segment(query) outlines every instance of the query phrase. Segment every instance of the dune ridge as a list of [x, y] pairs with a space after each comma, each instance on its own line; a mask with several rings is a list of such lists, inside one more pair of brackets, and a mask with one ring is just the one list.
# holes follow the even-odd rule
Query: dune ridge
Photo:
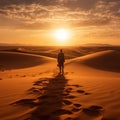
[[74, 62], [78, 64], [83, 64], [94, 68], [103, 70], [116, 72], [120, 72], [120, 61], [119, 63], [120, 59], [120, 52], [115, 50], [104, 50], [106, 51], [102, 51], [90, 54], [80, 57], [75, 58], [71, 60], [70, 59], [70, 63], [73, 63]]
[[49, 61], [54, 61], [54, 59], [49, 57], [46, 57], [41, 55], [37, 55], [25, 53], [11, 52], [2, 52], [1, 50], [0, 55], [0, 69], [5, 69], [3, 70], [12, 69], [16, 69], [30, 67], [43, 64], [44, 63], [51, 62]]

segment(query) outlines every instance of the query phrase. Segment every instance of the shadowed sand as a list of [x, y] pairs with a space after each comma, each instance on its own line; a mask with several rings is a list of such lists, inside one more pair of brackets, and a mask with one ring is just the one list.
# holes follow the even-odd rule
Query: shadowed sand
[[[3, 120], [65, 120], [119, 120], [120, 106], [120, 91], [119, 87], [120, 81], [120, 54], [119, 50], [104, 50], [98, 51], [94, 49], [90, 54], [84, 55], [86, 53], [82, 53], [80, 49], [77, 48], [73, 49], [73, 47], [71, 52], [68, 48], [66, 54], [68, 54], [69, 52], [68, 59], [71, 55], [71, 59], [66, 60], [65, 71], [64, 75], [58, 74], [59, 73], [58, 69], [56, 65], [56, 60], [50, 57], [45, 57], [41, 55], [30, 54], [24, 52], [24, 53], [17, 52], [1, 51], [0, 54], [0, 69], [1, 67], [0, 76], [0, 90], [2, 91], [0, 94], [0, 118]], [[46, 56], [49, 52], [55, 57], [56, 53], [54, 54], [56, 50], [50, 49], [43, 52]], [[78, 57], [80, 52], [81, 57]], [[87, 51], [85, 47], [85, 52]]]
[[110, 50], [105, 50], [107, 51], [102, 51], [91, 54], [81, 57], [76, 58], [71, 61], [73, 62], [78, 63], [82, 64], [81, 63], [89, 66], [92, 67], [103, 70], [116, 72], [120, 72], [120, 61], [119, 63], [120, 59], [120, 51]]
[[52, 61], [53, 59], [51, 58], [38, 55], [34, 55], [25, 53], [11, 52], [0, 52], [0, 69], [18, 69], [23, 68], [30, 67], [38, 65], [49, 62], [50, 60]]
[[72, 112], [62, 109], [63, 99], [64, 99], [64, 95], [63, 95], [65, 87], [67, 83], [67, 79], [65, 79], [65, 77], [61, 75], [58, 75], [53, 78], [48, 79], [44, 79], [49, 83], [46, 85], [45, 86], [38, 82], [34, 85], [40, 86], [38, 85], [42, 85], [43, 87], [44, 93], [36, 99], [39, 101], [37, 102], [38, 106], [36, 110], [32, 113], [31, 119], [42, 119], [46, 120], [51, 119], [59, 119], [59, 115], [68, 113], [69, 114]]

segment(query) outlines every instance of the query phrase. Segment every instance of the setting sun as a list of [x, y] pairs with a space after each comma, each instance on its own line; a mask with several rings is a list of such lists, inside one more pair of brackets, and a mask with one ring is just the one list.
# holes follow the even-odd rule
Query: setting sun
[[70, 38], [70, 31], [67, 29], [56, 29], [58, 30], [54, 31], [54, 37], [58, 40], [56, 41], [65, 42]]

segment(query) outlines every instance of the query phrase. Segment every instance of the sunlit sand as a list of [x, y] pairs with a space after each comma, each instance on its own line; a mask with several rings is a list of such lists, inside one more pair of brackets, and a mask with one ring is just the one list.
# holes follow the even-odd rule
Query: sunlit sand
[[62, 47], [66, 58], [64, 74], [60, 76], [56, 60], [60, 47], [20, 47], [16, 48], [8, 47], [6, 48], [2, 47], [0, 53], [0, 115], [0, 120], [28, 120], [26, 119], [34, 120], [82, 120], [120, 120], [119, 112], [120, 113], [120, 65], [120, 47], [108, 47], [104, 48], [100, 47]]

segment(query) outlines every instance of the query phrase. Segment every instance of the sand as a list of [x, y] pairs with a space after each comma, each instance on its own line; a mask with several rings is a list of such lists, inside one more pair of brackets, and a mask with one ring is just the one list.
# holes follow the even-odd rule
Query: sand
[[[56, 65], [56, 59], [47, 56], [47, 57], [42, 54], [37, 55], [33, 54], [16, 52], [8, 51], [0, 51], [0, 58], [2, 58], [0, 61], [1, 68], [0, 75], [0, 119], [3, 120], [64, 120], [120, 120], [119, 112], [120, 113], [120, 67], [120, 51], [111, 49], [109, 50], [102, 50], [94, 52], [78, 57], [79, 49], [77, 55], [72, 51], [67, 50], [67, 53], [72, 56], [71, 59], [67, 59], [65, 66], [65, 71], [64, 75], [60, 75], [58, 69]], [[52, 49], [48, 51], [54, 53]], [[77, 51], [77, 49], [74, 50]]]

